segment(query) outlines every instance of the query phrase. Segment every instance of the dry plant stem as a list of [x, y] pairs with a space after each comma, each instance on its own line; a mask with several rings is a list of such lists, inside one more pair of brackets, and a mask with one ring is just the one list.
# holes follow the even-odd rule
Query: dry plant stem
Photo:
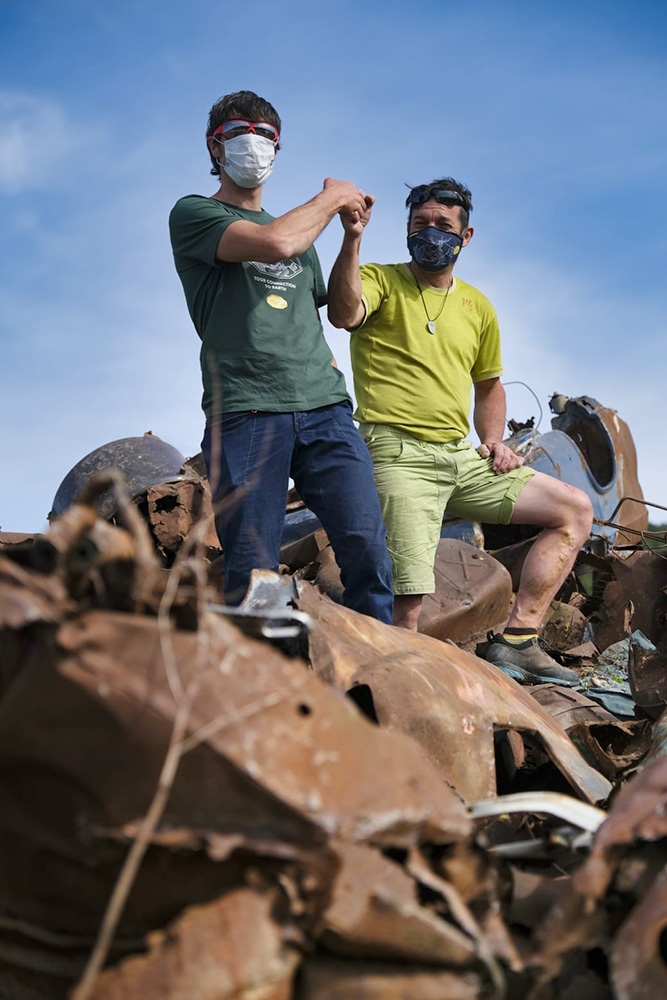
[[109, 901], [95, 946], [79, 983], [72, 994], [72, 1000], [88, 1000], [98, 974], [106, 960], [110, 946], [123, 910], [152, 835], [166, 806], [182, 753], [182, 741], [186, 733], [191, 704], [189, 699], [185, 698], [178, 705], [170, 742], [154, 797], [124, 864]]

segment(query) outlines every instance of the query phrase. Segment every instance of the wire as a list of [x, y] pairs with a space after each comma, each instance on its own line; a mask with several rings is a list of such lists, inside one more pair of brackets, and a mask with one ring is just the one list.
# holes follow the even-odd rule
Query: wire
[[539, 411], [539, 418], [535, 430], [539, 429], [543, 416], [543, 411], [538, 397], [531, 387], [523, 381], [516, 380], [502, 383], [505, 386], [517, 384], [521, 385], [528, 389], [536, 400]]

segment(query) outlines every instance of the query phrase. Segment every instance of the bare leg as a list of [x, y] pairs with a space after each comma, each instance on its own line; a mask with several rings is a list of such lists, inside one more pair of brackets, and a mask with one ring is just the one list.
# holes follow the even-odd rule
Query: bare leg
[[393, 624], [398, 627], [417, 632], [417, 627], [422, 608], [423, 595], [419, 594], [415, 595], [395, 595], [394, 600], [394, 611]]
[[508, 623], [510, 627], [538, 629], [552, 600], [569, 573], [579, 550], [590, 535], [593, 513], [590, 501], [584, 492], [545, 474], [537, 473], [522, 489], [516, 501], [511, 523], [540, 525], [544, 528], [531, 547], [523, 565], [518, 592]]

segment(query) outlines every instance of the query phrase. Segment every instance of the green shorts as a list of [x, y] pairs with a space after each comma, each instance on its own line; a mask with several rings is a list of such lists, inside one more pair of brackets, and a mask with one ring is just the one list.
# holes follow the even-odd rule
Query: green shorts
[[510, 522], [517, 497], [525, 484], [535, 473], [525, 465], [499, 476], [493, 472], [491, 458], [482, 458], [468, 439], [445, 443], [424, 441], [390, 425], [361, 423], [359, 429], [373, 460], [375, 481], [388, 534], [388, 547], [392, 561], [394, 594], [401, 595], [433, 593], [435, 587], [434, 562], [445, 509], [449, 515], [482, 522], [506, 524]]

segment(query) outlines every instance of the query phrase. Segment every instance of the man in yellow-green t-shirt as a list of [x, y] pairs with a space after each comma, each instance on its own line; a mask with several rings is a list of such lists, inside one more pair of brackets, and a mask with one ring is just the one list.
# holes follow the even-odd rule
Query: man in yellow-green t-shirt
[[[409, 263], [359, 265], [362, 232], [371, 217], [372, 203], [362, 212], [340, 211], [345, 239], [329, 280], [328, 313], [331, 324], [352, 331], [351, 352], [357, 407], [355, 415], [372, 457], [393, 566], [394, 624], [416, 631], [424, 594], [434, 590], [433, 564], [444, 512], [489, 523], [529, 524], [544, 527], [525, 560], [518, 592], [506, 629], [492, 638], [486, 658], [525, 684], [549, 679], [569, 685], [578, 682], [577, 672], [560, 666], [538, 646], [537, 633], [547, 608], [572, 567], [576, 554], [591, 532], [592, 507], [586, 494], [556, 479], [523, 467], [523, 460], [502, 443], [506, 413], [498, 323], [492, 304], [476, 289], [453, 275], [460, 251], [473, 239], [471, 191], [451, 177], [414, 187], [407, 198]], [[468, 440], [471, 391], [474, 395], [473, 422], [481, 443], [476, 450]]]

